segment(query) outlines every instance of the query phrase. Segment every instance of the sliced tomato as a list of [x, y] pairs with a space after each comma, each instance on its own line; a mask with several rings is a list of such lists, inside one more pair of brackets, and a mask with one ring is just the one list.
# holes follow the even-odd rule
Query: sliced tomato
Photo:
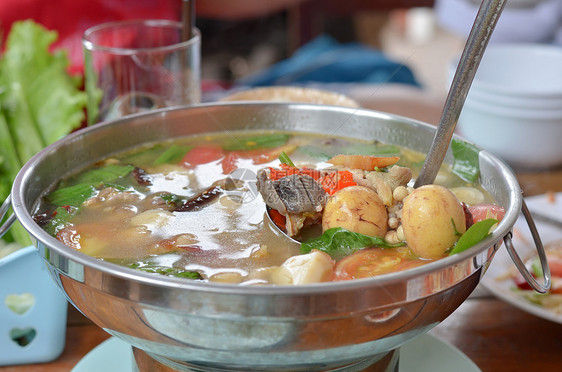
[[278, 211], [274, 209], [269, 209], [269, 214], [272, 220], [275, 224], [276, 225], [283, 230], [287, 229], [286, 228], [286, 217], [283, 215]]
[[378, 275], [405, 270], [411, 268], [423, 265], [426, 261], [417, 259], [410, 254], [407, 248], [403, 247], [399, 248], [388, 249], [380, 248], [371, 248], [358, 251], [343, 259], [337, 263], [333, 278], [334, 281], [348, 280], [362, 278], [366, 278]]
[[469, 207], [469, 211], [471, 212], [473, 219], [474, 223], [487, 219], [493, 218], [499, 221], [504, 217], [505, 213], [505, 209], [501, 206], [490, 204], [480, 204]]
[[237, 162], [238, 164], [238, 159], [240, 159], [240, 155], [236, 152], [228, 152], [224, 157], [224, 158], [221, 163], [223, 172], [223, 174], [229, 174], [236, 170], [238, 167]]
[[202, 145], [194, 148], [189, 151], [182, 159], [181, 163], [188, 167], [205, 164], [222, 159], [225, 155], [221, 147], [216, 145]]

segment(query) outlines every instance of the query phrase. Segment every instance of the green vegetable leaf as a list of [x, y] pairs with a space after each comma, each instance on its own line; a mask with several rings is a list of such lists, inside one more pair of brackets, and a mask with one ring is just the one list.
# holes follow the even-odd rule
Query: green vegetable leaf
[[96, 189], [93, 185], [85, 183], [81, 183], [76, 185], [62, 188], [56, 190], [51, 193], [47, 196], [47, 200], [51, 203], [58, 206], [79, 206], [86, 200], [91, 197], [96, 193]]
[[154, 165], [158, 165], [170, 163], [172, 164], [177, 163], [184, 157], [187, 152], [193, 148], [193, 146], [185, 146], [173, 145], [166, 149], [163, 153], [158, 156], [154, 162]]
[[67, 225], [69, 221], [71, 216], [72, 216], [77, 212], [76, 208], [69, 212], [66, 208], [58, 207], [55, 211], [55, 215], [49, 222], [45, 229], [50, 235], [54, 236], [63, 228]]
[[386, 242], [383, 238], [377, 237], [373, 237], [354, 232], [338, 227], [326, 230], [321, 236], [302, 243], [300, 251], [304, 254], [310, 252], [314, 249], [330, 254], [333, 258], [337, 258], [349, 255], [359, 249], [369, 247], [373, 247], [392, 248], [404, 245], [404, 243], [393, 245]]
[[299, 152], [303, 153], [309, 156], [314, 159], [321, 161], [326, 161], [336, 155], [335, 151], [330, 151], [324, 148], [319, 147], [311, 145], [307, 145], [299, 147]]
[[453, 139], [451, 144], [451, 148], [453, 153], [454, 159], [452, 171], [463, 180], [473, 183], [477, 181], [479, 174], [479, 149], [475, 146], [466, 142]]
[[[80, 206], [86, 200], [94, 195], [97, 191], [97, 187], [102, 185], [113, 186], [111, 182], [119, 178], [124, 177], [134, 170], [134, 166], [130, 165], [116, 165], [115, 164], [101, 167], [90, 170], [82, 174], [75, 180], [73, 185], [60, 188], [47, 195], [47, 200], [51, 203], [58, 206]], [[124, 186], [115, 185], [116, 188], [123, 190]]]
[[240, 151], [260, 149], [269, 148], [273, 148], [285, 145], [288, 140], [291, 136], [289, 134], [277, 133], [268, 135], [251, 137], [239, 139], [234, 139], [230, 140], [223, 144], [223, 149], [227, 151]]
[[134, 170], [135, 167], [131, 165], [117, 165], [109, 165], [98, 168], [93, 169], [86, 172], [79, 176], [75, 183], [85, 183], [89, 184], [94, 185], [110, 182], [118, 178], [123, 177], [127, 175]]
[[[0, 57], [0, 204], [5, 200], [17, 173], [23, 164], [43, 148], [80, 126], [84, 118], [84, 110], [86, 102], [86, 94], [80, 90], [81, 76], [72, 77], [67, 73], [68, 59], [63, 51], [50, 52], [50, 47], [57, 37], [56, 32], [49, 31], [31, 20], [14, 22], [6, 40], [5, 51]], [[29, 234], [17, 222], [3, 238], [4, 241], [15, 241], [22, 246], [31, 245]]]
[[339, 154], [365, 155], [372, 156], [388, 156], [400, 154], [400, 150], [396, 146], [383, 144], [371, 143], [367, 143], [365, 144], [356, 144], [344, 146], [343, 147], [335, 146], [329, 148], [311, 145], [307, 145], [299, 147], [299, 151], [319, 161], [325, 161]]
[[295, 167], [295, 165], [290, 158], [285, 152], [282, 152], [279, 156], [279, 161], [283, 164], [293, 167]]
[[192, 271], [179, 269], [163, 266], [139, 266], [134, 264], [129, 266], [138, 270], [150, 273], [176, 277], [196, 280], [199, 279], [203, 279], [200, 273], [196, 271]]
[[48, 50], [57, 37], [57, 32], [47, 30], [40, 25], [29, 20], [14, 23], [6, 43], [6, 51], [1, 61], [1, 75], [0, 80], [9, 90], [6, 95], [12, 98], [9, 103], [9, 110], [12, 114], [12, 120], [22, 123], [12, 125], [14, 129], [21, 127], [24, 123], [26, 128], [33, 131], [27, 132], [22, 138], [20, 131], [19, 141], [23, 142], [34, 141], [34, 146], [43, 145], [38, 148], [29, 149], [21, 159], [24, 163], [32, 155], [43, 147], [54, 142], [80, 126], [85, 117], [84, 110], [87, 99], [86, 93], [79, 90], [82, 82], [81, 76], [71, 77], [67, 72], [69, 61], [65, 51], [59, 50], [52, 53]]
[[490, 234], [490, 229], [499, 221], [495, 219], [485, 219], [474, 224], [461, 236], [454, 247], [449, 254], [450, 255], [456, 254], [462, 252], [467, 249], [473, 246], [484, 239]]

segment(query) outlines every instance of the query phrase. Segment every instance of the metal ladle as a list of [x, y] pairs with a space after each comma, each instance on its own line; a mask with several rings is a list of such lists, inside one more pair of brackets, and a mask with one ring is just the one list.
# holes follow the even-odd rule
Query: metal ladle
[[[432, 144], [419, 175], [415, 182], [414, 187], [433, 183], [443, 161], [451, 141], [452, 136], [472, 82], [483, 54], [494, 28], [507, 0], [484, 0], [479, 10], [469, 35], [455, 73]], [[269, 222], [292, 240], [298, 242], [297, 240], [289, 236], [273, 222], [268, 209], [266, 213]]]
[[[478, 67], [493, 31], [507, 0], [484, 0], [480, 7], [466, 43], [455, 73], [442, 113], [435, 135], [419, 175], [414, 184], [415, 188], [433, 183], [443, 161], [450, 144], [454, 130]], [[539, 283], [529, 272], [513, 247], [510, 234], [504, 237], [506, 248], [514, 263], [529, 285], [536, 291], [540, 293], [548, 292], [551, 282], [551, 276], [544, 249], [536, 228], [526, 205], [523, 199], [522, 204], [522, 211], [530, 228], [537, 250], [543, 272], [543, 284]], [[268, 210], [267, 216], [272, 226], [296, 243], [301, 242], [289, 236], [271, 220]]]
[[469, 90], [491, 35], [507, 0], [484, 0], [481, 5], [459, 61], [442, 113], [439, 124], [427, 156], [418, 177], [413, 187], [417, 187], [433, 183], [443, 161]]
[[[455, 73], [433, 141], [419, 175], [414, 184], [414, 188], [433, 183], [443, 161], [451, 141], [452, 136], [469, 90], [484, 52], [494, 28], [507, 0], [483, 0], [466, 43]], [[543, 274], [543, 283], [539, 283], [528, 270], [513, 246], [510, 233], [503, 238], [506, 248], [515, 265], [527, 282], [534, 290], [540, 293], [547, 293], [551, 284], [551, 276], [543, 245], [531, 215], [523, 199], [522, 201], [522, 212], [529, 226], [537, 251]]]

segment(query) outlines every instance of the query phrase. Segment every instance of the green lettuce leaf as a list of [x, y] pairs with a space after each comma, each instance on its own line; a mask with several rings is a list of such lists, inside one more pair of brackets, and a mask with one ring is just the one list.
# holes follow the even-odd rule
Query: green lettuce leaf
[[[21, 120], [30, 121], [29, 126], [34, 127], [35, 132], [26, 134], [39, 138], [43, 147], [54, 142], [80, 126], [85, 117], [84, 110], [87, 99], [86, 93], [79, 90], [81, 83], [81, 77], [71, 77], [67, 72], [69, 61], [65, 51], [59, 50], [53, 53], [49, 52], [50, 45], [57, 39], [57, 32], [47, 30], [38, 24], [31, 21], [22, 21], [14, 24], [6, 41], [6, 51], [1, 61], [1, 68], [2, 80], [16, 96], [11, 103], [14, 115], [13, 120]], [[28, 161], [28, 157], [21, 157], [22, 162]]]
[[[57, 33], [48, 30], [30, 20], [14, 22], [6, 40], [5, 51], [0, 58], [0, 203], [4, 202], [9, 193], [13, 182], [19, 170], [30, 158], [42, 149], [80, 126], [85, 116], [86, 94], [79, 89], [82, 82], [82, 76], [71, 77], [67, 72], [69, 61], [64, 51], [50, 52], [50, 47], [57, 37]], [[7, 242], [15, 241], [22, 246], [31, 245], [31, 239], [22, 226], [16, 223], [2, 239]]]

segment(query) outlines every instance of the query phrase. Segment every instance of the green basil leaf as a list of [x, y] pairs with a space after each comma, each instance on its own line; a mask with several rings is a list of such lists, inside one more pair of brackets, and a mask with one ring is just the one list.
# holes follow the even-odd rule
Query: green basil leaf
[[450, 255], [456, 254], [462, 252], [467, 249], [473, 246], [487, 237], [490, 233], [490, 228], [499, 222], [495, 219], [485, 219], [474, 224], [461, 236], [449, 254]]
[[156, 159], [154, 162], [154, 165], [169, 164], [167, 163], [173, 164], [177, 163], [184, 157], [187, 152], [193, 148], [193, 146], [185, 146], [173, 145], [168, 148], [161, 154]]
[[302, 243], [300, 251], [304, 254], [310, 252], [314, 249], [327, 253], [334, 258], [338, 258], [349, 255], [361, 248], [372, 247], [392, 248], [404, 245], [404, 243], [393, 245], [386, 242], [383, 238], [377, 237], [373, 237], [354, 232], [338, 227], [326, 230], [321, 236]]
[[93, 169], [86, 172], [79, 176], [76, 182], [77, 184], [84, 183], [95, 185], [110, 182], [118, 178], [123, 177], [127, 175], [134, 170], [135, 167], [132, 165], [108, 165], [102, 167]]
[[473, 183], [478, 179], [479, 173], [479, 149], [475, 146], [466, 142], [454, 139], [452, 140], [451, 147], [454, 158], [452, 171], [463, 180]]
[[48, 195], [47, 199], [51, 204], [59, 206], [79, 206], [86, 200], [91, 197], [95, 194], [97, 190], [93, 185], [89, 184], [82, 183], [77, 185], [61, 188], [56, 190]]
[[268, 135], [251, 137], [240, 139], [234, 139], [230, 140], [223, 144], [223, 149], [227, 151], [240, 151], [260, 149], [269, 148], [273, 148], [285, 145], [288, 140], [291, 136], [289, 134], [277, 133]]

